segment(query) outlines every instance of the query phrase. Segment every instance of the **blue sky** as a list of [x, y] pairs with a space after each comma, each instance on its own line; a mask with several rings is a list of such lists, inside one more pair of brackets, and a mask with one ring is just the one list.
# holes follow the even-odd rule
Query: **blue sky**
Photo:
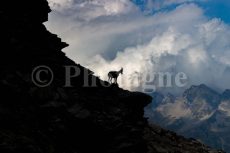
[[230, 24], [230, 1], [228, 0], [209, 0], [208, 2], [202, 3], [201, 4], [202, 7], [206, 9], [205, 10], [206, 15], [212, 18], [215, 17], [220, 18], [225, 22], [229, 24]]
[[[202, 7], [204, 10], [206, 15], [211, 18], [219, 18], [223, 21], [229, 24], [230, 24], [230, 1], [228, 0], [204, 0], [196, 1], [196, 0], [191, 3], [195, 3]], [[147, 9], [146, 6], [149, 0], [131, 0], [143, 11], [144, 11]], [[154, 9], [152, 9], [153, 13], [155, 13], [164, 10], [171, 10], [181, 4], [171, 4], [173, 5], [169, 5], [165, 6], [158, 10]], [[158, 3], [158, 0], [154, 0], [157, 1]]]

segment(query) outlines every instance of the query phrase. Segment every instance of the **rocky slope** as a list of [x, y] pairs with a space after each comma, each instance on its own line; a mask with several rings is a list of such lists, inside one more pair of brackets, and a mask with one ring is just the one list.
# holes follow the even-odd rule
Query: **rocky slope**
[[[167, 153], [192, 152], [190, 153], [218, 152], [194, 140], [188, 140], [173, 133], [162, 129], [156, 126], [149, 126], [146, 119], [143, 117], [144, 111], [144, 107], [151, 102], [151, 97], [141, 93], [125, 91], [114, 84], [108, 87], [101, 86], [109, 84], [92, 75], [91, 71], [86, 69], [80, 65], [75, 63], [65, 56], [61, 50], [68, 45], [55, 35], [46, 30], [43, 24], [48, 18], [48, 13], [51, 11], [46, 0], [24, 0], [20, 1], [6, 1], [0, 7], [0, 16], [2, 24], [1, 33], [2, 38], [1, 43], [2, 52], [0, 58], [1, 67], [0, 76], [0, 91], [1, 95], [0, 110], [0, 153], [87, 153], [91, 152], [110, 153], [142, 153], [146, 152], [153, 153]], [[45, 65], [53, 70], [54, 80], [49, 86], [43, 88], [36, 86], [32, 80], [31, 74], [36, 66]], [[65, 66], [75, 66], [81, 73], [76, 77], [71, 80], [72, 87], [64, 87], [65, 83]], [[92, 82], [96, 87], [84, 87], [86, 79], [90, 85]], [[46, 80], [48, 76], [43, 76], [42, 80]], [[85, 77], [83, 72], [88, 73]]]

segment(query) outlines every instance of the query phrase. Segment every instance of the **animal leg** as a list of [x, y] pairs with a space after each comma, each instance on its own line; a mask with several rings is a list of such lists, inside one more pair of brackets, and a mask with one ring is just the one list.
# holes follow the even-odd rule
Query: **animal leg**
[[112, 83], [112, 77], [109, 78], [109, 83]]

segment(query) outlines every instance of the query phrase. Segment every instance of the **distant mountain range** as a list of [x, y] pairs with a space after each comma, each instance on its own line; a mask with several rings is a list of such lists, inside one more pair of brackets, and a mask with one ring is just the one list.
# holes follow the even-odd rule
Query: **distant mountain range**
[[197, 86], [192, 86], [188, 89], [180, 96], [175, 96], [171, 94], [164, 95], [160, 93], [156, 92], [152, 94], [153, 100], [151, 104], [146, 107], [145, 114], [149, 119], [149, 123], [155, 123], [167, 129], [172, 130], [184, 136], [191, 138], [196, 138], [209, 145], [216, 148], [222, 149], [230, 153], [230, 95], [230, 90], [226, 90], [222, 93], [219, 93], [204, 84]]

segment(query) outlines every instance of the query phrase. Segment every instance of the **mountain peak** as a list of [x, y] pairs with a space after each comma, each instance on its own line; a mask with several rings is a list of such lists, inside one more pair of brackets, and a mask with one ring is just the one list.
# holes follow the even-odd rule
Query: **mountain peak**
[[201, 84], [199, 85], [192, 85], [188, 90], [196, 89], [197, 91], [197, 89], [204, 90], [213, 90], [205, 84]]
[[206, 85], [204, 84], [203, 84], [196, 86], [194, 85], [192, 86], [183, 93], [183, 97], [187, 99], [189, 103], [190, 102], [191, 103], [196, 99], [204, 100], [210, 104], [216, 106], [220, 103], [220, 94], [215, 91]]

